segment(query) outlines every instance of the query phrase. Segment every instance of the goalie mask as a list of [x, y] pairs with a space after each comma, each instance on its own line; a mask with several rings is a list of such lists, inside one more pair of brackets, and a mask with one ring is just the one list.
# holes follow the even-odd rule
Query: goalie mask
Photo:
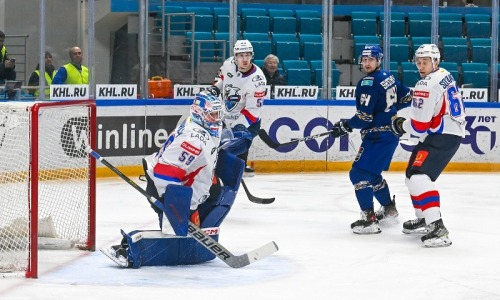
[[202, 91], [195, 96], [193, 103], [190, 108], [190, 113], [192, 121], [198, 124], [207, 130], [211, 135], [215, 137], [219, 137], [220, 131], [222, 124], [222, 119], [223, 109], [222, 102], [216, 97], [210, 93], [205, 91]]

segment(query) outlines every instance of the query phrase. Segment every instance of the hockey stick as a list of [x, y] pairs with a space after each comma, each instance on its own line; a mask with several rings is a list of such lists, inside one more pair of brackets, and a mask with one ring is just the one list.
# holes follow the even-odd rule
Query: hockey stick
[[271, 148], [275, 149], [279, 147], [294, 144], [305, 141], [315, 139], [322, 136], [329, 135], [333, 132], [333, 130], [301, 138], [292, 140], [293, 141], [282, 143], [278, 143], [271, 139], [271, 138], [268, 134], [264, 129], [260, 129], [258, 134], [262, 141]]
[[[215, 255], [225, 263], [232, 268], [241, 268], [268, 256], [279, 250], [277, 244], [273, 241], [259, 248], [244, 254], [237, 256], [234, 255], [219, 243], [190, 221], [188, 223], [188, 234], [191, 236], [204, 247]], [[139, 186], [128, 177], [89, 147], [84, 150], [89, 154], [97, 160], [98, 160], [147, 198], [150, 203], [156, 206], [163, 211], [163, 203], [157, 199], [148, 194], [144, 189]]]
[[263, 198], [257, 197], [251, 194], [246, 184], [242, 178], [241, 183], [249, 200], [254, 203], [261, 204], [269, 204], [274, 202], [275, 200], [275, 198], [274, 197], [270, 198]]

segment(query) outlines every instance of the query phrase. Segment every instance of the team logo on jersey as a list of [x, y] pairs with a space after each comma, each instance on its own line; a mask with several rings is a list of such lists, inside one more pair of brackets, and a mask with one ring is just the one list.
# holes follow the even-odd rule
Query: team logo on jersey
[[226, 111], [230, 112], [231, 111], [235, 108], [241, 99], [240, 90], [241, 89], [230, 84], [225, 86], [224, 87], [225, 103]]
[[185, 149], [188, 152], [192, 154], [197, 156], [200, 155], [201, 151], [202, 150], [198, 148], [185, 141], [181, 144], [181, 148]]
[[257, 75], [251, 79], [253, 80], [251, 81], [255, 82], [263, 80], [263, 78], [259, 75]]
[[429, 98], [429, 92], [427, 91], [419, 91], [415, 90], [413, 94], [415, 98], [416, 97], [425, 98]]

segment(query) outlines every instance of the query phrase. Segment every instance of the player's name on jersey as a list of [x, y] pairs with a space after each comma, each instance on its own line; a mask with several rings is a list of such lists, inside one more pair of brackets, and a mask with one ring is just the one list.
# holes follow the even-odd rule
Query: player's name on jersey
[[137, 85], [133, 84], [119, 84], [121, 85], [113, 84], [97, 84], [95, 94], [96, 92], [96, 99], [137, 99], [137, 89], [138, 91]]
[[[488, 89], [484, 88], [459, 88], [461, 94], [464, 101], [487, 102], [488, 100]], [[336, 92], [336, 100], [355, 100], [355, 94], [356, 86], [338, 86]], [[500, 89], [499, 92], [500, 95]]]
[[50, 96], [51, 100], [82, 100], [89, 99], [89, 85], [50, 85]]

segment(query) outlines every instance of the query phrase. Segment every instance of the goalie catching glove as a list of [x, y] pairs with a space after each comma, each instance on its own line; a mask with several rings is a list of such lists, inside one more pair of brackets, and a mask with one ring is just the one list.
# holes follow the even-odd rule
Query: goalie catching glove
[[352, 132], [352, 128], [346, 123], [346, 120], [340, 120], [334, 124], [333, 129], [332, 129], [330, 134], [335, 138], [344, 136]]
[[396, 116], [392, 118], [390, 128], [392, 133], [399, 137], [400, 137], [407, 132], [403, 129], [403, 124], [406, 119], [402, 117], [398, 117]]

